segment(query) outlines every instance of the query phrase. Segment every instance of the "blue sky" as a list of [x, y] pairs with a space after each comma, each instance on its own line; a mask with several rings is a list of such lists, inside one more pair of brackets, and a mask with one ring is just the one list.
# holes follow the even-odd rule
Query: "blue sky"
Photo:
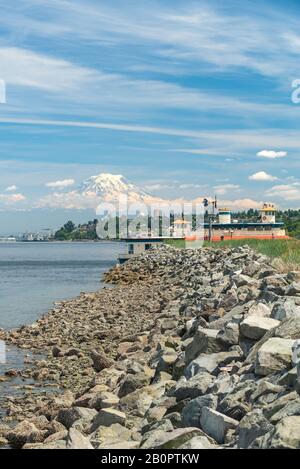
[[0, 1], [0, 78], [6, 82], [8, 102], [0, 105], [0, 206], [1, 212], [39, 207], [40, 199], [53, 192], [47, 183], [73, 179], [75, 188], [84, 178], [102, 172], [121, 174], [157, 195], [170, 198], [180, 196], [188, 198], [216, 194], [234, 207], [259, 205], [262, 201], [273, 201], [282, 207], [299, 207], [300, 193], [299, 148], [300, 105], [292, 104], [291, 97], [293, 80], [300, 79], [300, 6], [298, 1], [167, 1], [163, 1], [17, 0], [13, 2]]

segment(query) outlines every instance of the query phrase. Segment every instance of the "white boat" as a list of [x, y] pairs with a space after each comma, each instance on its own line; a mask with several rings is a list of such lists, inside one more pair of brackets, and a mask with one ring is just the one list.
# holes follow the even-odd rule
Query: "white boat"
[[14, 243], [16, 242], [16, 238], [14, 237], [0, 237], [0, 243]]

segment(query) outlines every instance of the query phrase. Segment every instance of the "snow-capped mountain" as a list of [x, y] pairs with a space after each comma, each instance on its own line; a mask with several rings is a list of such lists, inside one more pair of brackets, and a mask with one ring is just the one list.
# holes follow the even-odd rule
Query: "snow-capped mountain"
[[75, 189], [71, 191], [56, 191], [40, 199], [39, 203], [39, 207], [63, 208], [72, 209], [96, 209], [100, 204], [104, 202], [116, 204], [120, 201], [121, 197], [127, 195], [127, 204], [142, 203], [149, 206], [152, 203], [159, 203], [162, 199], [152, 196], [142, 189], [126, 180], [122, 175], [117, 175], [102, 173], [95, 176], [91, 176]]
[[92, 176], [81, 184], [78, 190], [83, 196], [96, 196], [100, 198], [104, 201], [111, 202], [117, 201], [121, 195], [126, 195], [129, 201], [146, 202], [151, 196], [138, 186], [131, 183], [121, 175], [115, 175], [107, 173], [102, 173], [96, 176]]

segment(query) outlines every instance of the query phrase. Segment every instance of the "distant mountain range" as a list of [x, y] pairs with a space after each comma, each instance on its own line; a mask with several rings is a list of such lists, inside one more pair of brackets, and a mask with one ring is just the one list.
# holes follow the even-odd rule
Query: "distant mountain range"
[[118, 200], [121, 195], [126, 195], [129, 201], [142, 202], [146, 202], [154, 198], [140, 187], [131, 183], [123, 175], [115, 175], [107, 173], [102, 173], [96, 176], [92, 176], [82, 183], [77, 191], [84, 197], [97, 196], [102, 200], [108, 202], [114, 202]]
[[142, 203], [148, 205], [155, 203], [162, 203], [163, 199], [153, 196], [138, 186], [128, 181], [121, 175], [115, 175], [107, 173], [102, 173], [98, 175], [92, 176], [80, 184], [76, 189], [69, 191], [55, 191], [41, 199], [39, 207], [61, 208], [70, 209], [95, 209], [99, 204], [104, 202], [109, 203], [117, 203], [121, 197], [126, 195], [128, 203]]

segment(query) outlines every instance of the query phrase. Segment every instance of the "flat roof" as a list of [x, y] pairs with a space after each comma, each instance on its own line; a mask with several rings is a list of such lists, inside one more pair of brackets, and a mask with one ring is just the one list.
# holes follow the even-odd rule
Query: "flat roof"
[[[280, 227], [284, 226], [284, 222], [267, 223], [269, 222], [264, 223], [256, 222], [248, 222], [242, 223], [244, 222], [239, 222], [237, 223], [214, 223], [213, 222], [212, 227], [237, 227], [241, 228], [248, 227]], [[209, 227], [209, 223], [204, 223], [204, 228]]]

